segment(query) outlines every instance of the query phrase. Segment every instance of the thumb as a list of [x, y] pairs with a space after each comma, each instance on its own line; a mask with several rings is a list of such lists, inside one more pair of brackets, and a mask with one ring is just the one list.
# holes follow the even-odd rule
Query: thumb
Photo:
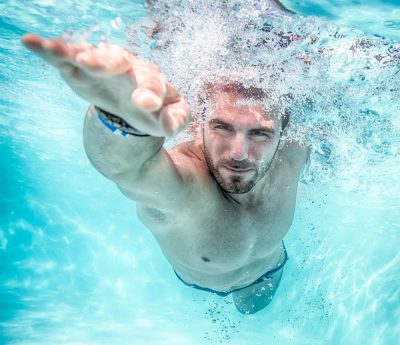
[[167, 136], [172, 136], [176, 135], [179, 131], [183, 130], [190, 122], [190, 110], [188, 105], [185, 100], [181, 99], [181, 100], [175, 103], [166, 106], [161, 110], [160, 115], [160, 122], [161, 126], [164, 130]]

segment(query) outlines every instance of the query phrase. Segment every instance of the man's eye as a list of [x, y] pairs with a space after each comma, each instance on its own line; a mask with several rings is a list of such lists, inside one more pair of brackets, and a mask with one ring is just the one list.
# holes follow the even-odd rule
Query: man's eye
[[260, 137], [262, 137], [269, 138], [273, 136], [269, 133], [261, 131], [255, 131], [250, 133], [251, 136]]
[[229, 131], [230, 129], [228, 126], [224, 125], [217, 125], [213, 127], [218, 130], [225, 130]]

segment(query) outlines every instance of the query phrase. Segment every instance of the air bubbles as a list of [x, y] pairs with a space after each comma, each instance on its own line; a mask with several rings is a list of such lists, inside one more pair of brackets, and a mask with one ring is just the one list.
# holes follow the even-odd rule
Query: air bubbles
[[384, 26], [392, 29], [400, 29], [400, 21], [393, 21], [389, 20], [384, 22]]
[[[289, 112], [290, 118], [285, 140], [296, 140], [312, 148], [311, 160], [312, 174], [307, 181], [342, 181], [345, 176], [353, 178], [348, 174], [355, 163], [363, 166], [352, 171], [368, 171], [368, 165], [384, 160], [388, 155], [399, 154], [398, 146], [400, 129], [393, 118], [400, 110], [400, 73], [397, 73], [400, 59], [399, 44], [372, 37], [364, 37], [352, 29], [339, 28], [320, 19], [287, 14], [275, 8], [271, 1], [225, 1], [217, 2], [209, 0], [188, 1], [178, 0], [152, 2], [150, 16], [153, 22], [143, 22], [142, 31], [136, 30], [130, 37], [135, 47], [146, 52], [145, 56], [157, 64], [190, 104], [195, 122], [213, 113], [209, 103], [202, 96], [204, 85], [225, 79], [240, 83], [246, 87], [260, 87], [272, 96], [264, 105], [281, 116]], [[397, 23], [387, 22], [386, 26], [395, 27]], [[190, 139], [189, 132], [183, 138]]]
[[115, 32], [121, 31], [123, 28], [123, 22], [120, 17], [116, 17], [116, 18], [110, 21], [110, 25], [107, 25], [99, 23], [95, 23], [88, 28], [82, 32], [75, 32], [69, 28], [62, 36], [63, 39], [70, 42], [89, 42], [95, 45], [103, 43], [108, 43]]
[[91, 32], [96, 32], [100, 31], [100, 25], [96, 23], [91, 27]]
[[106, 34], [102, 34], [100, 37], [100, 42], [98, 43], [103, 44], [109, 43], [108, 42], [108, 38]]
[[110, 22], [111, 25], [113, 29], [117, 30], [121, 30], [122, 19], [120, 17], [116, 17], [115, 19]]
[[68, 41], [72, 41], [74, 37], [75, 34], [73, 30], [69, 28], [61, 35], [63, 36], [61, 36], [63, 40]]

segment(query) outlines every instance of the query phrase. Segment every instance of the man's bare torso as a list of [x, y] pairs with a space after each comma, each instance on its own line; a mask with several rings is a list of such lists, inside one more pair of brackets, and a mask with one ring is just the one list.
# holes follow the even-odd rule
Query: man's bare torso
[[182, 154], [188, 158], [185, 164], [192, 164], [196, 173], [192, 180], [185, 186], [190, 189], [189, 197], [173, 212], [167, 212], [141, 204], [137, 204], [137, 212], [140, 219], [150, 230], [157, 240], [164, 254], [181, 278], [186, 282], [219, 291], [227, 291], [247, 286], [267, 271], [275, 268], [283, 258], [281, 242], [291, 225], [295, 208], [298, 181], [306, 160], [306, 150], [295, 143], [286, 142], [281, 143], [269, 171], [262, 181], [265, 198], [243, 205], [237, 203], [221, 191], [208, 168], [201, 145], [193, 141], [175, 147], [168, 152], [177, 167], [182, 166], [182, 162], [177, 161]]

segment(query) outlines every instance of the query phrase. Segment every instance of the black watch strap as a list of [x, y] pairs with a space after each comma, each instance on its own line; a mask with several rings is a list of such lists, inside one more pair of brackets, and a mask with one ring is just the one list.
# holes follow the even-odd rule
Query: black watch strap
[[128, 124], [125, 120], [98, 107], [94, 105], [94, 108], [97, 112], [99, 118], [102, 123], [110, 130], [114, 133], [124, 137], [130, 135], [141, 137], [149, 137], [150, 135], [142, 132], [134, 127]]

